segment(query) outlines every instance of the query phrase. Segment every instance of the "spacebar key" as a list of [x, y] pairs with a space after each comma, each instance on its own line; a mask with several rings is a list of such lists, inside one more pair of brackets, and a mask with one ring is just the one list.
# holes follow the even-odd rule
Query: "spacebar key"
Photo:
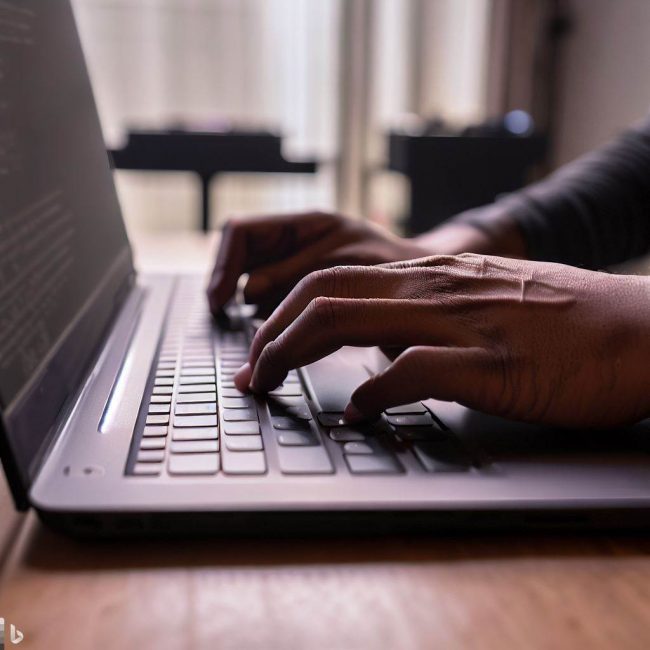
[[298, 475], [313, 474], [331, 474], [334, 470], [330, 459], [324, 447], [320, 446], [302, 446], [296, 447], [282, 446], [278, 446], [278, 458], [280, 469], [283, 474], [294, 474]]

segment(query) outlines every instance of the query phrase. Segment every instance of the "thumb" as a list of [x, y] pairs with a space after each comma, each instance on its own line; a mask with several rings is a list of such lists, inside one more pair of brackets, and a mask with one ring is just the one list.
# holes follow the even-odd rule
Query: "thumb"
[[491, 375], [488, 351], [480, 348], [438, 347], [418, 346], [409, 348], [396, 358], [393, 364], [383, 371], [375, 375], [355, 390], [345, 412], [345, 418], [349, 421], [356, 421], [377, 415], [388, 408], [429, 398], [466, 403], [475, 401], [476, 389], [484, 385]]

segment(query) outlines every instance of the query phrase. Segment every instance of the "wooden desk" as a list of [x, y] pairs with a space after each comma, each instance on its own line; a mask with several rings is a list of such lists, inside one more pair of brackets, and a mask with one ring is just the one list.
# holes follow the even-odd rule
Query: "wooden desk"
[[[445, 649], [449, 648], [578, 650], [585, 649], [646, 649], [650, 647], [650, 538], [602, 536], [457, 536], [410, 539], [278, 541], [270, 540], [103, 542], [80, 543], [45, 530], [33, 515], [14, 515], [3, 484], [0, 493], [0, 614], [26, 634], [21, 648], [44, 650], [227, 650], [231, 649], [288, 650]], [[178, 240], [175, 245], [186, 251], [185, 270], [207, 256], [213, 244], [196, 238]], [[151, 268], [165, 243], [161, 238], [136, 245], [139, 264]]]

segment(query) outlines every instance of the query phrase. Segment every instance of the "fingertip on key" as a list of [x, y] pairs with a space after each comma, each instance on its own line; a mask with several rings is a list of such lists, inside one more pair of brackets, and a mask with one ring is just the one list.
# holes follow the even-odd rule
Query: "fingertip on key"
[[349, 423], [355, 423], [363, 421], [366, 418], [362, 412], [351, 402], [349, 402], [345, 409], [344, 414], [344, 420]]
[[240, 368], [234, 376], [234, 383], [238, 390], [245, 392], [250, 390], [250, 386], [252, 375], [252, 369], [249, 361]]

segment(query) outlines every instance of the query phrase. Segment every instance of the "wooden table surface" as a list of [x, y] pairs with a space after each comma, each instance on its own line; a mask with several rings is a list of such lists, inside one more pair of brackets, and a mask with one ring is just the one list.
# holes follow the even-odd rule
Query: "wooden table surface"
[[[23, 631], [25, 638], [20, 647], [53, 650], [155, 649], [160, 650], [246, 649], [345, 650], [384, 648], [393, 650], [462, 648], [517, 649], [650, 649], [650, 536], [465, 535], [404, 538], [313, 540], [230, 540], [78, 542], [46, 530], [33, 515], [15, 515], [3, 483], [0, 489], [0, 615]], [[214, 242], [189, 238], [175, 243], [180, 266], [187, 270], [207, 258]], [[140, 267], [164, 269], [167, 245], [161, 237], [135, 246]]]

